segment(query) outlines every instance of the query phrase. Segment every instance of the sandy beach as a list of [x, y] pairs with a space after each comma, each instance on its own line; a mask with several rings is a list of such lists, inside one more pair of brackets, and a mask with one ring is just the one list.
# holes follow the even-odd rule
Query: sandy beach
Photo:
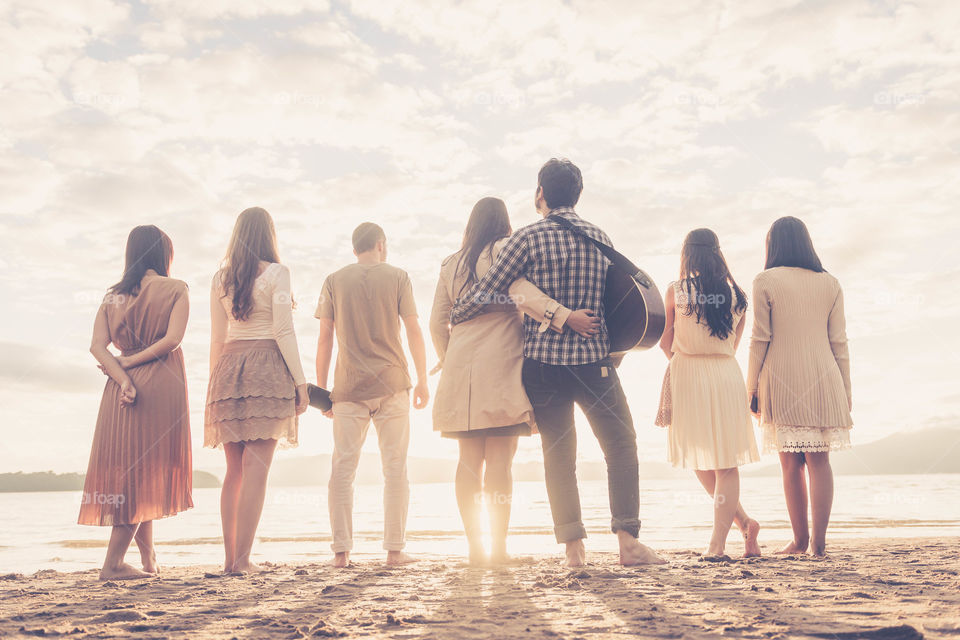
[[613, 554], [592, 553], [587, 568], [574, 571], [563, 568], [555, 556], [518, 558], [516, 565], [495, 569], [468, 568], [459, 558], [429, 559], [399, 570], [368, 561], [339, 571], [322, 564], [276, 565], [257, 577], [222, 576], [215, 567], [171, 567], [160, 578], [125, 582], [98, 582], [96, 571], [0, 576], [0, 637], [274, 638], [331, 637], [417, 638], [602, 638], [615, 637], [690, 638], [724, 637], [737, 638], [960, 638], [960, 538], [838, 541], [827, 560], [775, 556], [721, 563], [704, 562], [691, 551], [665, 551], [669, 564], [661, 567], [621, 568]]

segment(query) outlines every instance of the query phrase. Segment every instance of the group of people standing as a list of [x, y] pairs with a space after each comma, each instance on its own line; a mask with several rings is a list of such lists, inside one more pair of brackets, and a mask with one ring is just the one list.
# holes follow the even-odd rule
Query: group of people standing
[[[513, 232], [503, 200], [483, 197], [470, 213], [461, 249], [442, 262], [429, 324], [441, 372], [433, 407], [434, 429], [459, 442], [456, 495], [473, 563], [505, 562], [512, 496], [511, 466], [520, 437], [539, 433], [556, 540], [565, 545], [567, 566], [585, 564], [584, 529], [576, 475], [575, 407], [582, 409], [603, 451], [607, 467], [611, 522], [625, 566], [665, 562], [640, 541], [638, 456], [634, 422], [610, 350], [603, 303], [607, 261], [591, 242], [555, 221], [560, 216], [588, 237], [610, 245], [609, 237], [574, 211], [583, 187], [580, 170], [568, 160], [551, 159], [540, 169], [534, 203], [542, 219]], [[668, 456], [675, 466], [692, 469], [714, 501], [714, 529], [705, 557], [724, 558], [727, 534], [735, 522], [745, 538], [745, 556], [760, 555], [759, 526], [740, 505], [738, 467], [759, 459], [750, 412], [760, 418], [765, 449], [780, 452], [785, 495], [795, 537], [783, 552], [824, 554], [833, 490], [828, 451], [850, 444], [850, 382], [841, 288], [821, 265], [804, 224], [795, 218], [781, 218], [768, 232], [766, 268], [753, 283], [754, 327], [746, 383], [734, 356], [744, 329], [748, 300], [730, 273], [712, 230], [691, 231], [683, 245], [679, 279], [665, 290], [666, 328], [660, 345], [669, 359], [656, 423], [668, 428]], [[191, 453], [185, 370], [180, 346], [188, 318], [187, 284], [169, 277], [174, 248], [166, 235], [155, 226], [140, 226], [129, 233], [123, 279], [109, 290], [97, 314], [91, 351], [108, 377], [101, 404], [78, 522], [113, 527], [101, 579], [143, 577], [158, 574], [151, 521], [191, 508]], [[269, 468], [277, 446], [297, 446], [298, 420], [310, 401], [293, 326], [290, 270], [280, 263], [273, 220], [263, 208], [250, 208], [240, 213], [223, 264], [212, 280], [210, 374], [205, 412], [204, 445], [224, 449], [227, 466], [220, 503], [226, 572], [257, 572], [250, 556], [263, 506]], [[411, 406], [424, 409], [429, 399], [426, 349], [408, 274], [387, 263], [387, 239], [381, 226], [363, 222], [351, 237], [357, 261], [326, 277], [318, 304], [317, 385], [327, 387], [334, 342], [338, 350], [331, 393], [334, 448], [328, 498], [335, 566], [348, 566], [352, 543], [353, 487], [362, 447], [372, 421], [377, 434], [384, 477], [384, 546], [390, 566], [414, 561], [404, 551], [409, 489], [406, 464]], [[489, 511], [492, 548], [488, 554], [481, 537], [483, 502]], [[134, 540], [141, 552], [142, 570], [125, 563], [123, 557]], [[411, 380], [400, 334], [404, 333], [417, 378]], [[814, 527], [808, 526], [807, 474]]]

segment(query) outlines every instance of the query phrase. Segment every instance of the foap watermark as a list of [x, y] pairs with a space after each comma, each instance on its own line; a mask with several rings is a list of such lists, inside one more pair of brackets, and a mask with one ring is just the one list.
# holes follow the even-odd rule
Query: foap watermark
[[724, 504], [726, 500], [724, 495], [720, 495], [715, 498], [704, 491], [700, 492], [673, 492], [672, 497], [672, 503], [676, 506], [705, 505]]
[[508, 305], [523, 304], [525, 301], [525, 296], [521, 295], [512, 296], [507, 293], [497, 291], [499, 292], [488, 293], [474, 298], [475, 301], [485, 305]]
[[473, 103], [480, 106], [493, 107], [504, 107], [514, 109], [522, 107], [525, 103], [524, 95], [520, 92], [516, 91], [483, 91], [475, 93]]
[[718, 94], [705, 91], [689, 91], [678, 93], [674, 99], [674, 103], [679, 106], [716, 107], [726, 106], [730, 104], [728, 99]]
[[81, 105], [108, 111], [117, 111], [123, 108], [128, 108], [136, 106], [139, 102], [139, 97], [135, 98], [123, 93], [109, 92], [101, 92], [80, 90], [74, 93], [72, 97], [75, 103]]
[[75, 304], [81, 306], [99, 307], [101, 304], [114, 305], [121, 305], [125, 304], [128, 298], [127, 294], [111, 293], [104, 294], [102, 291], [91, 290], [74, 292], [72, 297]]
[[512, 493], [508, 493], [497, 491], [492, 492], [483, 492], [479, 493], [474, 496], [474, 503], [477, 505], [496, 506], [511, 505], [520, 505], [527, 504], [530, 502], [523, 498], [522, 494], [519, 496]]
[[124, 494], [101, 493], [97, 491], [89, 492], [84, 491], [81, 497], [81, 504], [110, 505], [115, 505], [117, 506], [125, 504], [126, 498]]
[[878, 106], [894, 106], [921, 105], [925, 104], [926, 97], [923, 93], [913, 92], [898, 92], [882, 91], [874, 94], [873, 103]]
[[284, 91], [273, 96], [272, 104], [283, 106], [296, 106], [318, 108], [326, 101], [324, 97], [319, 94], [307, 93], [302, 93], [298, 91], [289, 92]]
[[875, 306], [884, 307], [909, 308], [920, 308], [926, 301], [925, 295], [917, 293], [909, 293], [901, 291], [885, 290], [874, 292], [872, 297], [872, 301]]
[[903, 491], [895, 491], [891, 492], [878, 492], [873, 494], [873, 504], [878, 505], [917, 505], [926, 503], [926, 498], [921, 492]]
[[271, 499], [271, 504], [282, 506], [309, 507], [320, 508], [323, 504], [322, 496], [320, 492], [301, 492], [279, 491], [274, 493]]

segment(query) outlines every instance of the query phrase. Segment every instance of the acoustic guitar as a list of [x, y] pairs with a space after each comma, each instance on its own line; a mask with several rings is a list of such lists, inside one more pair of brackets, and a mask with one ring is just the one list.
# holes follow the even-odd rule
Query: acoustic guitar
[[665, 327], [665, 311], [661, 294], [649, 275], [612, 247], [589, 236], [568, 220], [560, 216], [551, 216], [550, 219], [571, 232], [593, 243], [602, 254], [610, 260], [605, 283], [604, 300], [604, 312], [610, 343], [610, 355], [617, 360], [630, 350], [643, 350], [651, 348], [659, 342]]

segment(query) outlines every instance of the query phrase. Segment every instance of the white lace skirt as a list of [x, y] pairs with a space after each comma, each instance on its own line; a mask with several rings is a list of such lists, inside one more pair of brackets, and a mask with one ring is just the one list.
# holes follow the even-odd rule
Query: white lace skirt
[[763, 448], [764, 453], [785, 452], [791, 453], [814, 452], [826, 452], [844, 449], [851, 447], [850, 436], [850, 427], [812, 427], [779, 425], [764, 423], [762, 429]]

